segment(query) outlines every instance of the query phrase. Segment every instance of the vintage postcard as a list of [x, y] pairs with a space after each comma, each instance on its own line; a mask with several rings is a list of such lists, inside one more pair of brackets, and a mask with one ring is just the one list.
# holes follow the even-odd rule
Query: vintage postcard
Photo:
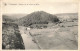
[[79, 32], [79, 0], [1, 0], [1, 14], [0, 12], [1, 18], [0, 16], [1, 26], [2, 24], [0, 31], [1, 29], [1, 51], [11, 50], [16, 51], [14, 50], [19, 50], [19, 51], [23, 50], [27, 51], [26, 50], [53, 50], [51, 51], [55, 50], [59, 51], [59, 50], [63, 51], [67, 50], [68, 51], [79, 51], [79, 35], [80, 37]]

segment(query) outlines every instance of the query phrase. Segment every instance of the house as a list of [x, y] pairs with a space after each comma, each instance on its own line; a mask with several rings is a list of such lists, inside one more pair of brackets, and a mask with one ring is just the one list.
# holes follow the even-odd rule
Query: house
[[28, 27], [27, 26], [26, 30], [30, 30], [32, 28]]

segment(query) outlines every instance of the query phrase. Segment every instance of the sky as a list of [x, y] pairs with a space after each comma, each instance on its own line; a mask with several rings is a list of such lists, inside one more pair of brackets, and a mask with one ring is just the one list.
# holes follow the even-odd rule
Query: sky
[[[25, 1], [25, 0], [23, 1], [22, 2], [18, 0], [18, 1], [14, 1], [13, 2], [11, 0], [7, 1], [6, 0], [3, 1], [2, 4], [3, 4], [3, 6], [2, 6], [3, 9], [2, 9], [2, 11], [5, 15], [7, 12], [8, 14], [21, 14], [21, 13], [24, 14], [25, 13], [25, 14], [28, 14], [34, 12], [34, 11], [44, 11], [52, 14], [57, 14], [57, 13], [77, 13], [78, 12], [78, 3], [77, 2], [73, 2], [69, 0], [64, 0], [65, 1], [61, 0], [61, 1], [56, 0], [55, 2], [54, 0], [44, 0], [45, 1], [37, 0], [36, 1], [34, 0], [35, 1], [27, 0]], [[39, 5], [19, 5], [19, 4], [39, 4]], [[5, 2], [7, 4], [6, 6], [4, 5]], [[17, 4], [17, 5], [11, 5], [11, 4]], [[26, 2], [26, 1], [28, 1]]]

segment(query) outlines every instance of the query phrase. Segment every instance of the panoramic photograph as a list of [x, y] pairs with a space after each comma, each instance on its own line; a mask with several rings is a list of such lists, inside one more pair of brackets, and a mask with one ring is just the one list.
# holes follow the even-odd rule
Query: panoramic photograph
[[[8, 10], [4, 11], [8, 13], [4, 13], [2, 16], [2, 49], [4, 50], [8, 50], [6, 49], [10, 50], [14, 49], [27, 50], [78, 50], [78, 8], [76, 3], [57, 3], [51, 4], [53, 3], [49, 4], [45, 3], [46, 4], [42, 3], [44, 4], [36, 6], [30, 6], [32, 5], [25, 6], [25, 9], [24, 8], [24, 6], [22, 7], [15, 8], [14, 6], [6, 6], [4, 7]], [[8, 11], [11, 9], [13, 11]]]

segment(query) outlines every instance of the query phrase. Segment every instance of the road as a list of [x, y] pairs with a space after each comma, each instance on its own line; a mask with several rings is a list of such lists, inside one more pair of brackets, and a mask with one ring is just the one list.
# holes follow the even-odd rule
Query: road
[[33, 39], [29, 33], [29, 31], [25, 29], [27, 27], [19, 26], [19, 30], [23, 39], [24, 45], [25, 45], [25, 49], [30, 50], [35, 49], [39, 49], [37, 44], [32, 41]]

